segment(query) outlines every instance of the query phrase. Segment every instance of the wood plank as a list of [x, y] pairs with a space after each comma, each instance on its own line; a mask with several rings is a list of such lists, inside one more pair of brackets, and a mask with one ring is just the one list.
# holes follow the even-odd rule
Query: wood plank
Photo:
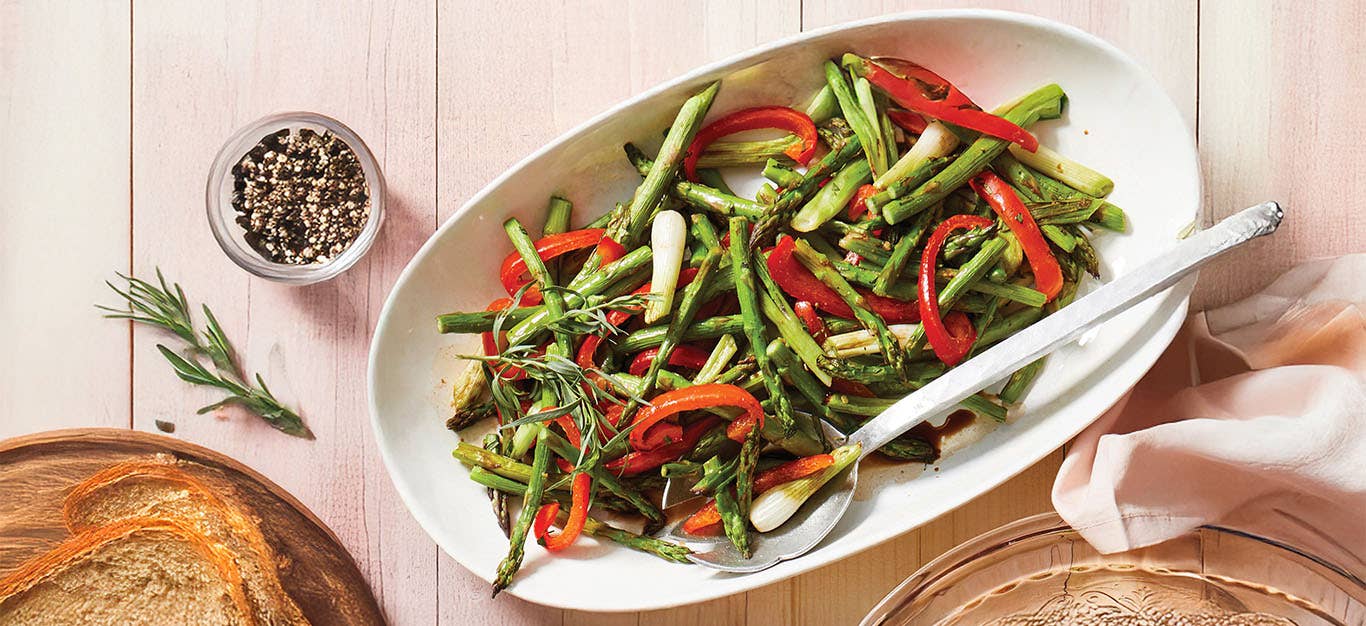
[[[364, 383], [369, 334], [390, 284], [435, 224], [435, 30], [433, 2], [389, 3], [360, 1], [343, 4], [320, 2], [234, 3], [215, 7], [173, 2], [138, 3], [134, 16], [133, 172], [134, 186], [134, 270], [146, 275], [159, 265], [184, 285], [192, 299], [209, 301], [248, 370], [262, 372], [278, 396], [299, 408], [318, 440], [304, 441], [275, 432], [256, 419], [232, 410], [196, 417], [193, 410], [218, 396], [177, 382], [153, 346], [164, 337], [141, 328], [134, 337], [135, 428], [150, 429], [154, 418], [177, 421], [177, 435], [233, 456], [280, 483], [322, 518], [355, 556], [390, 620], [399, 623], [432, 623], [437, 620], [436, 549], [399, 502], [382, 467], [369, 425]], [[339, 118], [369, 142], [388, 179], [388, 218], [379, 241], [363, 261], [335, 281], [304, 288], [286, 287], [247, 276], [220, 253], [204, 221], [203, 180], [219, 146], [235, 129], [264, 115], [283, 110], [313, 110]]]
[[127, 323], [100, 319], [93, 303], [117, 304], [117, 297], [102, 283], [129, 266], [129, 2], [107, 2], [94, 5], [0, 2], [0, 186], [5, 192], [0, 208], [0, 344], [6, 347], [0, 373], [0, 438], [38, 431], [79, 426], [129, 426], [129, 332]]
[[1211, 307], [1235, 301], [1259, 290], [1288, 268], [1310, 258], [1366, 250], [1366, 235], [1360, 203], [1347, 192], [1359, 177], [1360, 164], [1366, 155], [1366, 120], [1358, 112], [1366, 92], [1366, 43], [1360, 36], [1360, 26], [1366, 19], [1366, 1], [1336, 0], [1298, 4], [1217, 0], [1201, 2], [1200, 109], [1199, 143], [1206, 180], [1206, 213], [1211, 222], [1263, 200], [1277, 200], [1285, 206], [1288, 216], [1277, 234], [1251, 243], [1201, 272], [1196, 304]]
[[[558, 135], [625, 98], [697, 66], [794, 32], [799, 28], [798, 3], [793, 0], [760, 0], [736, 3], [719, 1], [620, 5], [612, 2], [533, 3], [480, 3], [439, 11], [439, 208], [443, 220], [502, 170]], [[483, 584], [443, 554], [441, 561], [440, 600], [443, 623], [472, 623], [495, 619], [500, 623], [551, 622], [562, 619], [564, 624], [709, 624], [743, 622], [744, 596], [672, 610], [614, 615], [552, 610], [502, 596], [490, 605]], [[505, 29], [488, 29], [490, 23], [507, 25]], [[497, 85], [497, 89], [473, 89], [478, 85]], [[520, 42], [536, 41], [536, 46], [520, 46]]]

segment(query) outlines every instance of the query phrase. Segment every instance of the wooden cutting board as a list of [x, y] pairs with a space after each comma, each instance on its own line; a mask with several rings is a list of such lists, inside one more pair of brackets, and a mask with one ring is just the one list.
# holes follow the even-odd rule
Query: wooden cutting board
[[334, 535], [315, 515], [280, 487], [244, 465], [217, 452], [162, 435], [119, 429], [74, 429], [28, 435], [0, 442], [0, 579], [31, 558], [50, 550], [68, 537], [60, 508], [71, 487], [98, 471], [120, 462], [167, 453], [184, 462], [181, 467], [222, 495], [227, 494], [259, 519], [260, 530], [281, 558], [280, 583], [314, 625], [385, 623], [373, 594], [350, 555]]

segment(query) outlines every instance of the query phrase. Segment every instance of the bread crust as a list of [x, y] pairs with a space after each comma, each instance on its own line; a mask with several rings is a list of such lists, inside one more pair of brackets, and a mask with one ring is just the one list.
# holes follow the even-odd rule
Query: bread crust
[[27, 562], [0, 582], [0, 605], [9, 598], [26, 591], [50, 577], [60, 573], [70, 566], [88, 557], [97, 550], [110, 543], [140, 532], [165, 532], [176, 536], [191, 546], [213, 565], [228, 587], [230, 598], [243, 620], [251, 620], [251, 608], [246, 599], [243, 582], [230, 552], [180, 520], [168, 518], [138, 517], [123, 520], [88, 530], [72, 537], [54, 549]]
[[206, 484], [182, 469], [174, 457], [160, 455], [151, 458], [130, 460], [110, 466], [90, 476], [72, 489], [63, 503], [63, 520], [73, 534], [88, 532], [93, 526], [82, 515], [91, 500], [129, 480], [152, 479], [172, 484], [184, 489], [208, 511], [216, 512], [229, 527], [226, 531], [247, 544], [250, 553], [234, 550], [198, 527], [204, 519], [183, 519], [172, 511], [148, 512], [157, 503], [145, 503], [143, 512], [163, 518], [175, 519], [216, 543], [229, 555], [229, 563], [240, 578], [242, 561], [253, 561], [252, 579], [243, 582], [253, 622], [267, 624], [307, 624], [308, 620], [290, 596], [284, 591], [278, 576], [275, 552], [261, 533], [256, 520], [243, 511], [236, 503], [220, 496]]

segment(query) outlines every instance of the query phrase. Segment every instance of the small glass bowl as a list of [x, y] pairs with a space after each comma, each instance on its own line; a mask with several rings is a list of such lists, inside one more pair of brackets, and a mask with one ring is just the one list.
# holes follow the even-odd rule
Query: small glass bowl
[[[306, 285], [328, 280], [342, 273], [364, 256], [376, 239], [384, 218], [386, 187], [380, 168], [368, 146], [349, 127], [330, 117], [310, 112], [285, 112], [264, 117], [242, 128], [226, 141], [213, 161], [206, 188], [206, 201], [208, 220], [215, 238], [226, 255], [240, 267], [253, 274], [270, 280], [293, 285]], [[319, 133], [329, 132], [344, 141], [356, 155], [365, 176], [370, 204], [368, 221], [356, 239], [341, 253], [325, 262], [295, 265], [279, 263], [268, 260], [248, 244], [244, 237], [244, 231], [236, 222], [237, 213], [232, 205], [233, 183], [232, 169], [261, 139], [284, 129], [294, 131], [309, 129]]]
[[965, 626], [1043, 624], [1178, 624], [1334, 626], [1366, 624], [1366, 583], [1344, 570], [1293, 546], [1233, 529], [1206, 526], [1155, 546], [1102, 556], [1053, 512], [1018, 520], [963, 543], [922, 567], [884, 598], [862, 621], [863, 626]]

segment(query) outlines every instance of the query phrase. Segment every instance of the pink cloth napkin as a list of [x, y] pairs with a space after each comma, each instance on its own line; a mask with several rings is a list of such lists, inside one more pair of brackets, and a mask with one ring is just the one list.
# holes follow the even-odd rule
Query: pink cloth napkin
[[1209, 522], [1287, 541], [1359, 574], [1366, 571], [1366, 253], [1309, 262], [1284, 274], [1263, 292], [1226, 307], [1194, 314], [1151, 372], [1126, 397], [1077, 438], [1064, 459], [1051, 497], [1058, 513], [1100, 551], [1110, 553], [1155, 544]]

